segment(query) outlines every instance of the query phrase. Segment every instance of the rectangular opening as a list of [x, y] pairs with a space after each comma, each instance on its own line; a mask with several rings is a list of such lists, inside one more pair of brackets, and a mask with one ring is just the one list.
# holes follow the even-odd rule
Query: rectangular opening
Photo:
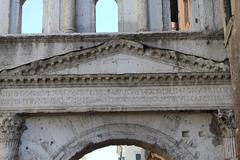
[[178, 30], [179, 29], [178, 24], [179, 23], [178, 18], [178, 0], [172, 0], [170, 1], [171, 5], [171, 27], [173, 31], [176, 30]]
[[141, 160], [141, 154], [136, 154], [136, 160]]

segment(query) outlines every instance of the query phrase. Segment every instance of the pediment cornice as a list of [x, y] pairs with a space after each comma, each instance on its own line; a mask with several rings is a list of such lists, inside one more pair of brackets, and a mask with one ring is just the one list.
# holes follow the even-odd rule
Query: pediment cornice
[[126, 40], [121, 39], [109, 41], [97, 46], [90, 48], [82, 50], [73, 51], [62, 55], [56, 56], [46, 59], [36, 61], [14, 68], [0, 71], [0, 75], [44, 75], [48, 72], [52, 70], [57, 68], [58, 70], [63, 69], [69, 67], [73, 67], [81, 63], [85, 63], [91, 61], [120, 53], [120, 52], [125, 51], [127, 54], [150, 60], [161, 63], [163, 62], [167, 64], [178, 66], [182, 68], [186, 68], [194, 72], [229, 72], [229, 66], [228, 61], [218, 62], [220, 61], [215, 61], [201, 57], [186, 54], [171, 50], [162, 49], [149, 47], [137, 42]]
[[102, 86], [125, 86], [129, 87], [134, 86], [134, 87], [139, 86], [166, 86], [173, 85], [177, 86], [186, 85], [219, 85], [230, 84], [231, 77], [230, 73], [221, 72], [219, 73], [215, 73], [211, 72], [207, 73], [197, 73], [165, 73], [161, 74], [157, 73], [147, 74], [101, 74], [79, 75], [52, 75], [18, 76], [0, 76], [0, 86], [8, 88], [35, 87], [42, 87], [40, 88], [49, 87], [80, 87], [93, 86], [97, 87]]

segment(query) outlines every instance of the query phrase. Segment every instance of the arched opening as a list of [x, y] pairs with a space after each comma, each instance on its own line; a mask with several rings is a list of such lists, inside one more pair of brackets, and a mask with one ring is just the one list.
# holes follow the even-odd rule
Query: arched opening
[[[133, 140], [127, 139], [121, 139], [117, 140], [110, 140], [95, 144], [90, 144], [85, 147], [81, 152], [79, 152], [73, 156], [70, 160], [80, 160], [78, 159], [87, 160], [93, 160], [91, 159], [87, 159], [91, 152], [94, 153], [94, 151], [102, 148], [105, 149], [110, 149], [105, 147], [112, 145], [113, 149], [115, 147], [120, 147], [116, 149], [117, 154], [117, 159], [115, 160], [172, 160], [174, 159], [163, 150], [157, 147], [144, 142]], [[98, 157], [101, 159], [105, 159], [105, 157]], [[104, 153], [100, 154], [104, 156]]]
[[97, 149], [105, 147], [111, 145], [134, 145], [143, 148], [151, 153], [156, 155], [160, 155], [161, 159], [159, 160], [171, 160], [175, 159], [182, 160], [186, 159], [191, 160], [195, 159], [191, 152], [186, 149], [183, 145], [179, 144], [176, 140], [162, 132], [158, 130], [145, 126], [134, 124], [109, 124], [87, 130], [83, 132], [69, 141], [58, 150], [53, 156], [53, 160], [58, 160], [62, 159], [71, 160], [78, 160], [87, 154]]
[[23, 3], [22, 10], [22, 33], [42, 33], [42, 25], [43, 7], [43, 0], [25, 0], [27, 1]]
[[118, 32], [118, 6], [115, 0], [98, 0], [96, 6], [96, 32]]
[[[160, 155], [151, 151], [144, 149], [144, 148], [133, 145], [113, 145], [105, 147], [93, 151], [87, 154], [79, 160], [98, 160], [100, 159], [109, 160], [167, 160]], [[80, 159], [76, 159], [78, 160]]]

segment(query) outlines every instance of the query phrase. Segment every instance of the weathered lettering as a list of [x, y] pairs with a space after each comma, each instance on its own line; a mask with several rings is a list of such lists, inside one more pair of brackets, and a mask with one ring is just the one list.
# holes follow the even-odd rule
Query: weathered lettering
[[3, 108], [10, 109], [14, 107], [18, 109], [30, 108], [35, 109], [33, 108], [43, 109], [49, 107], [57, 109], [66, 107], [70, 107], [78, 108], [78, 110], [89, 108], [95, 108], [110, 107], [109, 109], [113, 110], [117, 107], [125, 108], [131, 111], [131, 107], [145, 109], [153, 107], [157, 109], [172, 107], [182, 109], [194, 109], [194, 107], [205, 107], [208, 109], [219, 107], [230, 107], [232, 104], [230, 86], [226, 85], [222, 86], [217, 86], [213, 85], [211, 86], [207, 85], [205, 86], [179, 86], [143, 87], [119, 87], [77, 88], [39, 88], [17, 89], [2, 89], [0, 92], [0, 107]]

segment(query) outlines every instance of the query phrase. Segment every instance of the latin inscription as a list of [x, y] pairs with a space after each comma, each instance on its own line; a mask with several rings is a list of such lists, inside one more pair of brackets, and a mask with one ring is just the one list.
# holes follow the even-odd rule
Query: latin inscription
[[231, 106], [232, 102], [230, 90], [230, 86], [211, 86], [188, 86], [146, 87], [115, 87], [75, 88], [40, 88], [18, 89], [4, 89], [0, 90], [0, 107], [29, 107], [80, 107], [78, 108], [89, 106], [95, 107], [98, 106], [118, 106], [139, 107], [143, 106], [168, 107], [192, 107], [197, 106], [201, 107], [208, 106]]

